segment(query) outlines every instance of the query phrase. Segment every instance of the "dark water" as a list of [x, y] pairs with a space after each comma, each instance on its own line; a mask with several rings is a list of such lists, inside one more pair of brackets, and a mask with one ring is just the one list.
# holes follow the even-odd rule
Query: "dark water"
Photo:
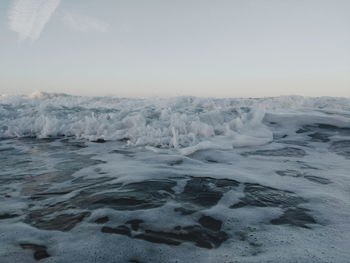
[[[90, 142], [69, 138], [42, 139], [30, 138], [0, 140], [1, 167], [0, 176], [0, 195], [2, 206], [0, 211], [1, 241], [0, 262], [227, 262], [346, 262], [349, 242], [349, 179], [348, 175], [350, 151], [349, 129], [318, 124], [302, 126], [293, 136], [275, 136], [274, 142], [267, 146], [251, 147], [232, 150], [201, 150], [187, 156], [180, 155], [171, 150], [153, 152], [141, 147], [125, 147], [124, 142]], [[332, 250], [325, 242], [334, 243]]]

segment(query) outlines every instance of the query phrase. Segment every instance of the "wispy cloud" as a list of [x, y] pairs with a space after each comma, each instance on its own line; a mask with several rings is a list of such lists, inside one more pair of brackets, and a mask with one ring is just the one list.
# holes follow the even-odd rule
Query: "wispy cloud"
[[14, 0], [11, 8], [9, 14], [9, 23], [10, 27], [13, 31], [17, 32], [20, 40], [23, 40], [29, 38], [33, 40], [39, 38], [42, 31], [57, 7], [59, 6], [60, 0]]
[[99, 32], [103, 33], [108, 31], [109, 30], [109, 26], [110, 25], [105, 22], [89, 16], [79, 14], [67, 13], [65, 13], [62, 19], [64, 24], [71, 29], [76, 31], [85, 32]]

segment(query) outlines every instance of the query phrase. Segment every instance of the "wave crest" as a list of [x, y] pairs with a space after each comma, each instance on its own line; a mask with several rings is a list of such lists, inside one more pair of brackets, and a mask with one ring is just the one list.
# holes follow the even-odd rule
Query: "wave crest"
[[349, 99], [341, 98], [308, 98], [293, 96], [259, 99], [219, 99], [184, 97], [161, 99], [129, 99], [98, 97], [82, 97], [63, 94], [53, 94], [41, 92], [35, 92], [28, 97], [20, 96], [8, 96], [0, 98], [0, 138], [23, 137], [29, 136], [41, 138], [65, 136], [71, 136], [92, 141], [100, 139], [109, 140], [122, 140], [133, 146], [145, 145], [168, 148], [181, 148], [184, 154], [188, 154], [199, 149], [211, 147], [226, 148], [249, 146], [266, 144], [272, 141], [273, 135], [268, 127], [265, 113], [278, 113], [282, 111], [292, 113], [296, 110], [303, 110], [307, 109], [314, 114], [326, 108], [343, 112], [348, 115]]

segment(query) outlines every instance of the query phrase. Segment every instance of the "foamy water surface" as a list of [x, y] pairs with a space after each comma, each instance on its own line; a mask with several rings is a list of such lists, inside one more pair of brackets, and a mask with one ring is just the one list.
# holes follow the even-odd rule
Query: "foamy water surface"
[[59, 94], [36, 93], [29, 96], [0, 96], [0, 105], [0, 262], [120, 262], [348, 262], [350, 255], [350, 98], [309, 98], [293, 96], [257, 99], [220, 99], [185, 97], [176, 98], [130, 99], [99, 97], [82, 97]]

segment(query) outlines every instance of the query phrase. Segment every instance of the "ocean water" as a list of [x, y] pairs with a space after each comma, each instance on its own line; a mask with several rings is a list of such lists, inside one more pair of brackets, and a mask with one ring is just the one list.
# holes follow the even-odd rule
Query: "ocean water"
[[101, 97], [84, 97], [36, 92], [30, 96], [0, 96], [0, 262], [225, 262], [350, 262], [350, 98], [310, 98], [292, 96], [257, 99], [221, 99], [188, 97], [144, 99], [136, 99]]

